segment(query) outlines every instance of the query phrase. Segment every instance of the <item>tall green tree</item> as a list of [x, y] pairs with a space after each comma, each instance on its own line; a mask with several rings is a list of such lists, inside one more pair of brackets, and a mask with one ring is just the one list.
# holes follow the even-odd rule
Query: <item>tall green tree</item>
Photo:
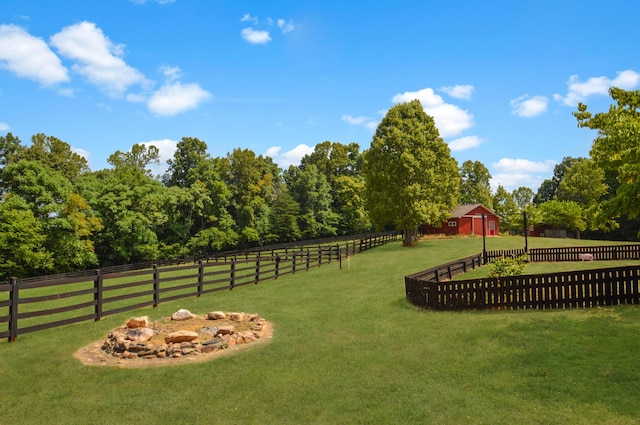
[[287, 190], [281, 192], [272, 209], [271, 229], [274, 236], [273, 239], [279, 242], [289, 242], [298, 240], [302, 238], [302, 233], [298, 221], [300, 213], [300, 206]]
[[544, 202], [556, 199], [557, 195], [557, 191], [560, 183], [563, 180], [566, 170], [578, 160], [578, 158], [566, 157], [560, 163], [555, 165], [553, 177], [550, 179], [546, 179], [541, 185], [533, 199], [533, 204], [539, 205]]
[[550, 225], [557, 229], [562, 228], [569, 230], [575, 230], [577, 234], [577, 238], [580, 239], [580, 231], [586, 230], [586, 224], [583, 215], [583, 210], [576, 202], [570, 201], [563, 201], [553, 200], [541, 204], [538, 208], [542, 213], [542, 221], [546, 224]]
[[460, 203], [465, 204], [474, 204], [479, 203], [491, 209], [493, 208], [490, 182], [491, 178], [491, 174], [484, 164], [478, 161], [466, 160], [460, 168]]
[[331, 188], [332, 204], [333, 212], [338, 215], [337, 233], [342, 234], [351, 234], [360, 232], [370, 229], [371, 225], [364, 204], [364, 178], [362, 174], [363, 157], [360, 151], [360, 146], [356, 143], [345, 144], [326, 141], [316, 145], [312, 153], [304, 156], [301, 160], [300, 169], [304, 170], [311, 165], [315, 166], [320, 173], [324, 174]]
[[389, 110], [378, 126], [370, 147], [365, 153], [364, 173], [366, 180], [366, 200], [371, 219], [379, 228], [391, 223], [404, 231], [404, 246], [415, 245], [418, 226], [425, 224], [439, 224], [446, 220], [457, 203], [460, 179], [457, 162], [451, 156], [449, 148], [440, 136], [432, 117], [426, 114], [418, 99], [410, 102], [397, 104]]
[[32, 136], [30, 146], [19, 150], [14, 157], [14, 161], [21, 160], [39, 161], [51, 169], [61, 174], [72, 183], [76, 182], [81, 175], [90, 171], [88, 165], [87, 159], [72, 150], [69, 144], [55, 137], [40, 133]]
[[220, 159], [219, 168], [222, 178], [231, 192], [232, 197], [229, 210], [236, 224], [236, 230], [240, 237], [241, 244], [245, 246], [263, 244], [270, 233], [270, 223], [271, 209], [276, 199], [281, 181], [280, 170], [271, 158], [256, 154], [248, 149], [235, 149], [224, 158]]
[[53, 254], [46, 249], [45, 244], [47, 236], [42, 230], [42, 222], [36, 218], [28, 203], [19, 196], [10, 193], [0, 199], [0, 281], [9, 279], [11, 277], [23, 277], [52, 270], [54, 262]]
[[337, 205], [339, 217], [338, 232], [343, 235], [363, 233], [372, 230], [372, 224], [366, 207], [364, 194], [366, 186], [363, 176], [338, 176], [334, 181], [333, 195], [334, 201], [334, 205]]
[[598, 131], [598, 136], [594, 139], [590, 154], [597, 167], [614, 176], [617, 186], [614, 193], [600, 203], [601, 219], [617, 219], [622, 215], [627, 215], [632, 219], [637, 218], [640, 214], [640, 164], [640, 90], [628, 91], [613, 87], [608, 91], [615, 103], [611, 105], [607, 112], [593, 114], [587, 110], [587, 105], [579, 103], [578, 111], [574, 112], [579, 127], [592, 129]]
[[178, 142], [172, 159], [167, 160], [168, 168], [163, 177], [164, 184], [168, 186], [188, 187], [200, 179], [200, 173], [209, 166], [208, 161], [210, 160], [210, 156], [207, 151], [208, 148], [206, 143], [196, 138], [184, 137]]
[[100, 219], [96, 217], [86, 200], [76, 192], [72, 184], [62, 173], [51, 168], [40, 161], [23, 159], [9, 164], [2, 172], [8, 193], [20, 197], [31, 210], [44, 236], [43, 248], [52, 257], [51, 268], [41, 272], [61, 272], [74, 270], [98, 264], [91, 236], [102, 227]]
[[535, 195], [532, 189], [528, 187], [522, 186], [513, 191], [512, 194], [513, 197], [520, 210], [524, 210], [528, 206], [533, 203], [533, 199]]
[[509, 193], [502, 185], [499, 185], [493, 197], [493, 210], [500, 218], [500, 226], [501, 232], [510, 232], [508, 231], [516, 232], [522, 229], [518, 228], [520, 220], [521, 212], [514, 198], [513, 193]]
[[302, 169], [291, 166], [285, 174], [284, 178], [292, 197], [300, 206], [299, 228], [306, 239], [333, 236], [337, 233], [338, 216], [332, 209], [331, 187], [324, 174], [319, 171], [315, 165], [311, 164]]

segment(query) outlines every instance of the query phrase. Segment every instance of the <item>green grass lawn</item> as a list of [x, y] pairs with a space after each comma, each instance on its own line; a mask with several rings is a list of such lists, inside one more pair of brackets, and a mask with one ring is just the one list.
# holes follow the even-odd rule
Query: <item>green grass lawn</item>
[[[640, 310], [637, 306], [555, 311], [434, 312], [417, 310], [405, 300], [403, 276], [482, 251], [482, 238], [427, 239], [415, 248], [401, 248], [399, 241], [353, 256], [339, 271], [337, 262], [256, 285], [167, 303], [139, 311], [20, 336], [15, 343], [0, 342], [0, 398], [3, 407], [0, 424], [315, 424], [636, 424], [640, 422], [640, 370]], [[256, 312], [275, 324], [271, 343], [208, 362], [147, 369], [120, 369], [84, 366], [72, 356], [78, 348], [104, 337], [109, 330], [134, 315], [167, 316], [181, 307], [198, 314], [213, 310]], [[529, 238], [529, 247], [610, 244], [605, 242]], [[487, 250], [521, 248], [525, 239], [514, 237], [487, 238]]]

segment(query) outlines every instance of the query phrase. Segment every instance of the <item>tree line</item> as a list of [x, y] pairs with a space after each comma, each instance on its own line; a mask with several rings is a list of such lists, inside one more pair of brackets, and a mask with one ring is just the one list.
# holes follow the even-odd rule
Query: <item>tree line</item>
[[218, 251], [275, 243], [361, 233], [375, 229], [396, 229], [404, 231], [404, 245], [414, 245], [418, 227], [424, 224], [441, 224], [458, 203], [482, 203], [500, 215], [502, 231], [517, 232], [522, 229], [522, 212], [527, 211], [530, 224], [543, 223], [576, 231], [624, 229], [620, 236], [627, 237], [639, 209], [637, 179], [640, 168], [637, 162], [639, 93], [612, 89], [612, 97], [619, 103], [607, 113], [592, 116], [581, 103], [575, 115], [580, 126], [599, 130], [590, 158], [565, 158], [555, 169], [553, 178], [544, 182], [536, 194], [526, 186], [508, 193], [501, 185], [492, 193], [489, 170], [479, 161], [466, 161], [459, 167], [431, 118], [417, 100], [392, 106], [378, 126], [369, 148], [362, 152], [358, 143], [321, 142], [296, 165], [283, 170], [270, 158], [239, 147], [223, 157], [210, 157], [206, 142], [193, 137], [182, 137], [163, 175], [153, 176], [150, 167], [160, 162], [159, 150], [153, 145], [136, 144], [127, 152], [117, 151], [108, 157], [109, 168], [91, 171], [85, 158], [74, 152], [69, 144], [52, 136], [36, 133], [28, 146], [10, 133], [0, 139], [0, 278], [62, 272], [91, 267], [208, 254]]

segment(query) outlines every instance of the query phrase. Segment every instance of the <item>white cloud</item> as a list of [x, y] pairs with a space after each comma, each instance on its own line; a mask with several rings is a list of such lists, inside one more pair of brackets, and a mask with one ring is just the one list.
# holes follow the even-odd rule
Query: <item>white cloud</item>
[[75, 153], [86, 159], [88, 162], [90, 158], [90, 152], [86, 150], [79, 148], [72, 147], [71, 150]]
[[492, 168], [497, 172], [492, 173], [491, 185], [494, 190], [498, 185], [502, 185], [506, 189], [510, 191], [516, 189], [521, 186], [530, 187], [535, 193], [540, 185], [552, 172], [557, 162], [552, 160], [538, 161], [534, 161], [523, 159], [502, 158], [497, 162], [492, 164]]
[[370, 118], [363, 116], [354, 117], [350, 115], [346, 114], [342, 116], [342, 120], [347, 122], [352, 125], [365, 125], [370, 119]]
[[157, 140], [153, 140], [142, 143], [146, 146], [154, 146], [158, 149], [159, 153], [160, 164], [153, 164], [149, 166], [149, 168], [154, 176], [163, 175], [167, 170], [167, 165], [166, 161], [169, 159], [173, 159], [174, 154], [177, 148], [177, 141], [169, 139], [161, 139]]
[[342, 115], [342, 120], [352, 125], [357, 126], [362, 126], [372, 132], [376, 132], [375, 131], [379, 122], [380, 121], [364, 116], [353, 117], [353, 116], [346, 114]]
[[542, 114], [547, 111], [548, 103], [548, 98], [544, 96], [535, 96], [531, 97], [527, 94], [510, 101], [512, 109], [512, 114], [527, 118], [531, 118]]
[[469, 149], [474, 148], [480, 145], [484, 140], [475, 135], [473, 136], [467, 136], [450, 141], [448, 145], [451, 151], [463, 151]]
[[153, 112], [159, 115], [166, 116], [176, 115], [185, 111], [197, 108], [200, 104], [210, 98], [211, 94], [207, 91], [203, 89], [197, 84], [183, 84], [179, 82], [174, 82], [163, 86], [157, 92], [152, 95], [147, 104], [148, 108]]
[[472, 93], [474, 90], [474, 86], [470, 85], [457, 85], [453, 86], [442, 87], [439, 89], [452, 97], [463, 100], [470, 100]]
[[23, 78], [27, 78], [38, 82], [45, 86], [50, 86], [55, 84], [70, 81], [67, 70], [61, 63], [60, 59], [53, 53], [42, 39], [32, 36], [20, 27], [13, 25], [0, 25], [0, 67], [8, 70]]
[[568, 89], [566, 96], [555, 94], [553, 96], [555, 100], [569, 106], [575, 106], [580, 102], [584, 102], [587, 97], [594, 95], [607, 95], [610, 87], [618, 87], [626, 90], [635, 89], [640, 83], [640, 74], [632, 70], [626, 70], [618, 73], [614, 79], [610, 79], [604, 76], [590, 78], [582, 83], [577, 75], [571, 75], [567, 83]]
[[311, 147], [305, 144], [300, 144], [291, 150], [281, 153], [282, 148], [278, 146], [269, 148], [266, 152], [266, 156], [272, 158], [274, 162], [284, 169], [287, 169], [291, 165], [299, 165], [302, 157], [309, 154], [313, 153], [315, 147]]
[[[241, 35], [243, 39], [251, 44], [266, 44], [272, 40], [270, 31], [276, 24], [280, 31], [284, 34], [294, 31], [296, 27], [293, 22], [280, 18], [276, 20], [269, 17], [261, 21], [257, 17], [250, 14], [244, 14], [240, 20], [240, 22], [248, 22], [254, 27], [248, 27], [241, 30]], [[258, 29], [260, 27], [267, 28], [265, 29]]]
[[253, 16], [249, 14], [245, 14], [240, 20], [242, 22], [250, 22], [254, 24], [254, 25], [258, 25], [258, 18]]
[[291, 21], [287, 22], [283, 19], [278, 19], [277, 22], [278, 27], [280, 28], [283, 34], [285, 34], [294, 30], [295, 28], [294, 24]]
[[120, 44], [113, 44], [94, 23], [86, 21], [63, 28], [59, 33], [51, 37], [50, 42], [58, 51], [62, 55], [80, 63], [71, 66], [73, 70], [84, 76], [92, 83], [106, 91], [110, 96], [120, 96], [131, 86], [137, 84], [147, 84], [145, 78], [139, 71], [125, 63], [122, 58], [124, 46]]
[[181, 76], [181, 71], [179, 67], [175, 66], [161, 66], [160, 70], [164, 76], [167, 81], [174, 81], [178, 80]]
[[75, 91], [71, 88], [61, 88], [56, 91], [56, 93], [62, 96], [67, 97], [74, 97], [75, 95]]
[[259, 30], [255, 30], [251, 28], [244, 28], [241, 32], [242, 38], [251, 44], [265, 44], [272, 40], [268, 31]]
[[412, 92], [407, 92], [393, 96], [392, 103], [408, 102], [415, 99], [420, 101], [426, 113], [434, 118], [437, 127], [441, 136], [445, 138], [458, 135], [474, 125], [472, 114], [455, 105], [444, 102], [441, 96], [434, 93], [433, 89], [427, 88]]
[[7, 124], [3, 122], [0, 122], [0, 131], [8, 131], [10, 128], [11, 127]]

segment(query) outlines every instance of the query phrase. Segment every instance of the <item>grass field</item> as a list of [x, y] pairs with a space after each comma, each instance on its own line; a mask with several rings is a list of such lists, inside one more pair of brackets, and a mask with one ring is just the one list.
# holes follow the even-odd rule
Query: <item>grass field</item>
[[[338, 270], [338, 263], [255, 285], [169, 303], [131, 313], [20, 336], [15, 343], [0, 342], [0, 424], [316, 424], [640, 424], [640, 388], [640, 308], [635, 306], [559, 311], [434, 312], [417, 310], [405, 301], [403, 276], [482, 251], [482, 238], [428, 239], [415, 248], [401, 248], [399, 241], [354, 256]], [[181, 307], [198, 314], [213, 310], [256, 312], [275, 324], [271, 343], [208, 362], [147, 369], [120, 369], [84, 366], [72, 356], [78, 348], [103, 338], [107, 332], [133, 315], [167, 316]], [[541, 239], [529, 239], [529, 247], [610, 244], [605, 242]], [[487, 238], [488, 250], [523, 247], [523, 238]]]

